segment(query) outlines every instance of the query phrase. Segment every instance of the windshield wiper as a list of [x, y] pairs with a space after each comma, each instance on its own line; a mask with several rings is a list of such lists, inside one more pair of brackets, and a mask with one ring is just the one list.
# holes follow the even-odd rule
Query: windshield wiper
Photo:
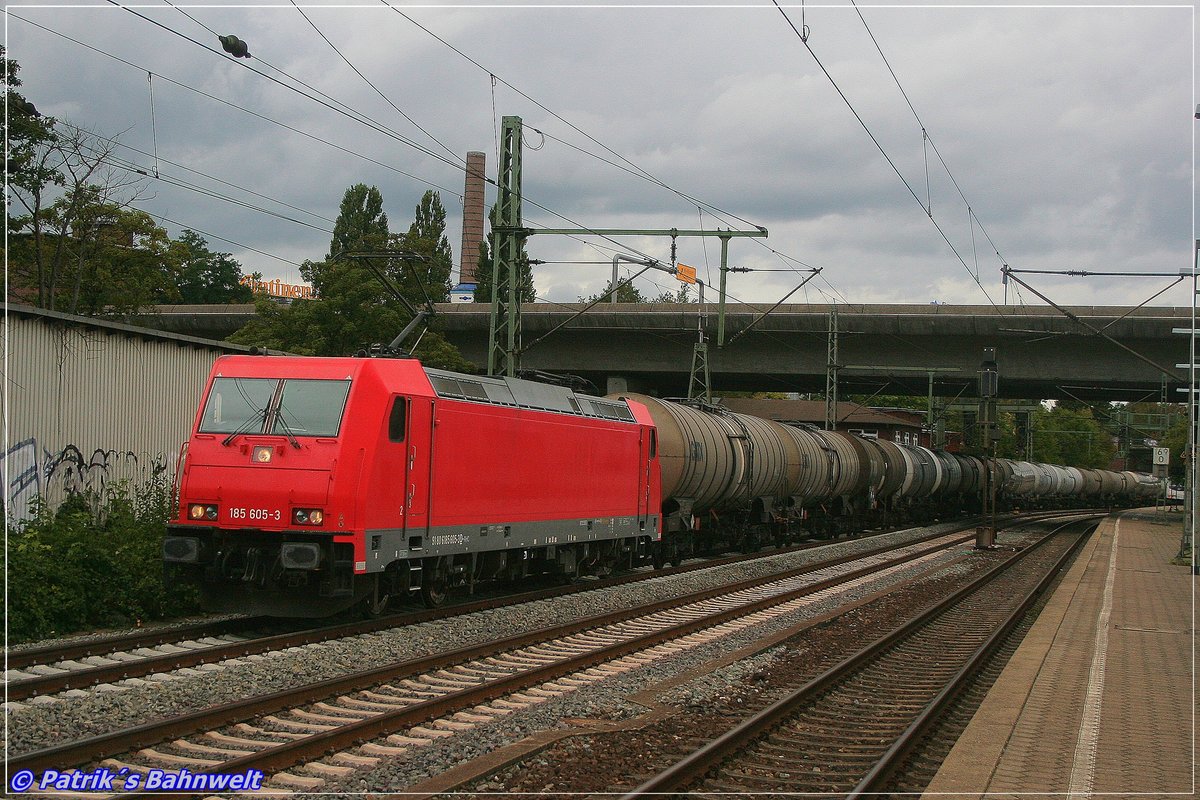
[[222, 446], [230, 446], [236, 437], [249, 431], [252, 424], [257, 422], [261, 422], [266, 416], [267, 410], [264, 408], [257, 411], [255, 416], [250, 417], [226, 437], [222, 442]]
[[284, 409], [281, 402], [276, 414], [276, 421], [283, 429], [291, 445], [296, 449], [301, 449], [301, 445], [293, 433], [284, 416]]

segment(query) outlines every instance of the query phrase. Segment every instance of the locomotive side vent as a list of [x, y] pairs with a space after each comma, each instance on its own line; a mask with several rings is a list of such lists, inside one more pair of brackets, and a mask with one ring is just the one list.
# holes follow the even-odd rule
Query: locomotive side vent
[[482, 384], [477, 382], [460, 380], [458, 382], [464, 396], [470, 399], [483, 400], [489, 400], [488, 394], [485, 390]]
[[438, 396], [529, 409], [571, 414], [635, 423], [635, 418], [626, 404], [585, 395], [577, 395], [567, 388], [514, 378], [493, 379], [462, 376], [427, 369], [426, 373]]
[[448, 377], [430, 374], [429, 376], [432, 386], [440, 396], [465, 397], [458, 380]]
[[604, 401], [596, 399], [589, 399], [589, 402], [595, 414], [605, 418], [633, 422], [634, 418], [631, 412], [627, 406], [623, 404]]

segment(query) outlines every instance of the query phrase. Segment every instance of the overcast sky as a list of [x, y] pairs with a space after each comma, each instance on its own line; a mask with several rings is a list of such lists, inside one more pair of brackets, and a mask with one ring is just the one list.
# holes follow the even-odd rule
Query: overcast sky
[[[495, 176], [498, 117], [523, 117], [525, 222], [535, 227], [768, 228], [767, 240], [733, 239], [730, 264], [758, 271], [730, 275], [729, 292], [740, 301], [773, 302], [801, 281], [806, 265], [825, 270], [794, 299], [813, 302], [1004, 303], [999, 268], [1174, 273], [1192, 267], [1193, 247], [1194, 11], [1193, 7], [906, 7], [896, 4], [859, 4], [865, 24], [849, 3], [785, 7], [796, 28], [807, 25], [809, 51], [774, 5], [731, 8], [578, 7], [503, 8], [402, 7], [406, 16], [381, 3], [302, 5], [313, 25], [292, 5], [136, 6], [137, 12], [219, 51], [213, 30], [245, 39], [253, 59], [227, 59], [119, 7], [8, 6], [7, 52], [21, 64], [22, 91], [41, 111], [159, 156], [159, 173], [307, 222], [302, 225], [149, 179], [137, 207], [166, 219], [173, 236], [185, 225], [206, 233], [213, 250], [232, 252], [246, 271], [299, 283], [297, 262], [324, 257], [343, 191], [358, 181], [380, 187], [393, 232], [406, 230], [423, 191], [438, 188], [448, 212], [449, 237], [458, 263], [465, 153], [486, 151], [488, 175]], [[1057, 303], [1138, 304], [1170, 283], [1168, 279], [1091, 278], [1021, 275]], [[534, 270], [539, 297], [566, 302], [601, 289], [611, 268], [604, 263], [549, 263]], [[530, 255], [548, 262], [609, 262], [617, 244], [546, 235], [530, 238]], [[291, 82], [273, 67], [360, 112], [396, 135], [382, 134], [250, 71], [248, 66]], [[677, 257], [716, 284], [720, 249], [715, 239], [679, 239]], [[626, 236], [620, 250], [670, 260], [670, 240]], [[354, 73], [320, 34], [324, 34], [411, 122]], [[678, 285], [668, 275], [638, 285], [650, 295]], [[1182, 285], [1161, 296], [1154, 304], [1189, 304]], [[153, 170], [153, 157], [125, 148], [119, 155]], [[871, 38], [873, 34], [915, 110], [914, 114]], [[1009, 288], [1008, 303], [1041, 301]], [[268, 122], [192, 90], [253, 110]], [[553, 115], [629, 160], [624, 162]]]

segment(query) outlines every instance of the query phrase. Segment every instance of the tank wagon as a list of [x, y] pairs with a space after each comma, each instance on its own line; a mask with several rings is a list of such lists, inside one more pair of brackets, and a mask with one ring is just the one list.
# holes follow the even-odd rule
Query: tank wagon
[[[225, 356], [215, 363], [177, 472], [178, 509], [163, 544], [167, 579], [197, 583], [212, 608], [289, 616], [322, 616], [358, 604], [377, 614], [392, 597], [419, 594], [428, 605], [441, 604], [450, 588], [548, 574], [570, 579], [646, 564], [676, 563], [692, 553], [728, 546], [745, 548], [978, 510], [988, 467], [977, 458], [737, 414], [718, 405], [674, 402], [633, 394], [597, 397], [522, 379], [471, 376], [423, 368], [415, 359]], [[998, 496], [1009, 505], [1118, 504], [1153, 495], [1158, 485], [1149, 476], [1000, 460], [996, 462]]]

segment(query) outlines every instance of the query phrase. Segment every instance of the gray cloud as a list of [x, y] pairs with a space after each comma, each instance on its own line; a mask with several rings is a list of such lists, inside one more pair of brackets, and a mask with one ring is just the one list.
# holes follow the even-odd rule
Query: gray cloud
[[[980, 277], [994, 300], [1002, 299], [996, 256], [931, 149], [852, 8], [809, 8], [810, 44], [918, 195], [911, 196], [776, 9], [759, 9], [420, 8], [406, 12], [501, 76], [671, 186], [771, 230], [767, 247], [825, 269], [826, 280], [853, 302], [988, 302], [971, 276], [978, 255]], [[863, 12], [979, 220], [1014, 268], [1176, 271], [1191, 266], [1192, 24], [1188, 8], [931, 8], [871, 7]], [[380, 186], [394, 230], [406, 228], [420, 195], [432, 183], [443, 186], [453, 247], [457, 248], [462, 171], [308, 100], [117, 8], [45, 8], [14, 12], [155, 72], [155, 127], [151, 129], [147, 74], [9, 18], [9, 53], [22, 64], [23, 91], [43, 110], [151, 152], [155, 135], [160, 156], [333, 219], [345, 188], [358, 181]], [[516, 114], [549, 137], [527, 131], [524, 184], [527, 197], [580, 224], [597, 227], [687, 227], [740, 224], [561, 144], [557, 139], [617, 160], [535, 105], [474, 67], [388, 8], [305, 8], [311, 19], [387, 96], [455, 153], [484, 149], [495, 171], [493, 100], [497, 115]], [[187, 12], [220, 33], [235, 33], [249, 42], [255, 68], [273, 64], [439, 154], [446, 151], [399, 116], [352, 72], [293, 8], [244, 8], [234, 3]], [[158, 184], [145, 209], [292, 261], [323, 256], [329, 235]], [[1045, 279], [1034, 281], [1061, 303], [1139, 302], [1161, 286], [1149, 281]], [[597, 291], [609, 275], [604, 265], [546, 265], [537, 272], [540, 293], [560, 302]], [[731, 291], [743, 300], [771, 302], [799, 282], [795, 272], [759, 272], [731, 277]], [[169, 77], [311, 133], [393, 169], [338, 151], [167, 83]], [[572, 239], [534, 236], [530, 251], [547, 262], [611, 258]], [[747, 240], [730, 248], [735, 263], [766, 270], [793, 264]], [[215, 239], [250, 269], [295, 282], [295, 268]], [[213, 36], [175, 9], [138, 10], [215, 48]], [[703, 267], [706, 251], [697, 240], [679, 241], [679, 258]], [[670, 243], [634, 237], [628, 245], [665, 259]], [[925, 201], [969, 267], [963, 267], [924, 213]], [[570, 224], [529, 204], [527, 220], [556, 227]], [[706, 256], [714, 278], [719, 249], [710, 241]], [[1187, 303], [1186, 291], [1175, 291], [1162, 302]], [[642, 290], [673, 287], [665, 276]]]

